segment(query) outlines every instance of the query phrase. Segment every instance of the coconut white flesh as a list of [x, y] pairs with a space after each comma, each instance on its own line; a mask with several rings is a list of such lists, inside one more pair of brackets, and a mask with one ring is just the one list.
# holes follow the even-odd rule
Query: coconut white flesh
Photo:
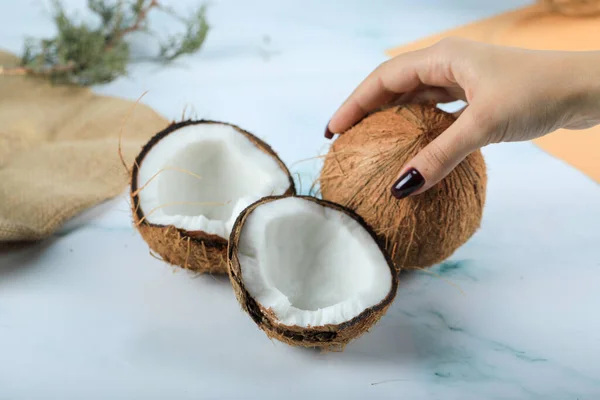
[[250, 295], [264, 307], [273, 311], [281, 324], [304, 327], [343, 323], [359, 315], [362, 311], [379, 303], [389, 294], [392, 284], [392, 276], [387, 261], [373, 238], [356, 220], [344, 213], [301, 198], [289, 197], [260, 205], [247, 217], [239, 238], [238, 253], [243, 282]]
[[[228, 238], [236, 218], [243, 209], [263, 196], [284, 194], [289, 187], [289, 178], [273, 157], [260, 150], [247, 137], [228, 125], [210, 123], [189, 125], [179, 129], [166, 136], [154, 145], [144, 158], [140, 166], [137, 181], [138, 189], [148, 183], [139, 193], [140, 206], [148, 222], [161, 225], [171, 225], [189, 231], [200, 231]], [[163, 170], [153, 179], [151, 177]]]

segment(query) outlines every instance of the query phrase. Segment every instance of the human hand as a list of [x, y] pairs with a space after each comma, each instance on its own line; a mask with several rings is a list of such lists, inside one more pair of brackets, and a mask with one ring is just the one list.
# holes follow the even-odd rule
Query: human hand
[[392, 188], [394, 196], [401, 198], [427, 190], [446, 176], [470, 153], [491, 143], [524, 141], [539, 137], [558, 129], [585, 129], [600, 123], [600, 52], [540, 51], [497, 46], [450, 37], [430, 47], [400, 55], [380, 65], [361, 83], [331, 118], [324, 135], [331, 140], [333, 132], [342, 134], [369, 113], [387, 104], [433, 101], [441, 104], [463, 99], [468, 105], [459, 112], [456, 121], [405, 165]]

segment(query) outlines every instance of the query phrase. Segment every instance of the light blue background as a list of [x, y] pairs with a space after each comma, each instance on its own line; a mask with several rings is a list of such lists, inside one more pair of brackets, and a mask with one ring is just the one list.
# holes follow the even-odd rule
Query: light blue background
[[[0, 253], [0, 399], [375, 398], [430, 399], [597, 399], [600, 395], [600, 207], [600, 187], [577, 171], [526, 143], [497, 145], [484, 149], [489, 175], [488, 198], [481, 230], [449, 260], [431, 270], [460, 287], [465, 292], [436, 277], [419, 272], [403, 278], [394, 306], [372, 331], [351, 344], [344, 353], [319, 354], [270, 341], [241, 310], [226, 279], [191, 274], [169, 267], [150, 256], [146, 245], [133, 229], [125, 196], [87, 212], [67, 225], [55, 238], [26, 250]], [[99, 93], [135, 99], [150, 89], [143, 101], [170, 119], [179, 119], [185, 104], [193, 106], [198, 117], [231, 121], [267, 140], [301, 178], [304, 190], [317, 174], [319, 162], [298, 162], [327, 151], [322, 132], [331, 113], [366, 75], [385, 59], [384, 49], [528, 3], [524, 1], [434, 0], [322, 1], [213, 1], [208, 13], [213, 28], [202, 51], [165, 68], [143, 63], [132, 66], [130, 76], [94, 89]], [[53, 33], [43, 1], [1, 1], [0, 6], [0, 46], [19, 53], [25, 33], [37, 37]], [[150, 22], [157, 27], [171, 28], [166, 18], [156, 17]], [[191, 0], [171, 3], [180, 11], [191, 8]], [[137, 48], [152, 50], [140, 37]], [[85, 3], [69, 0], [75, 9]]]

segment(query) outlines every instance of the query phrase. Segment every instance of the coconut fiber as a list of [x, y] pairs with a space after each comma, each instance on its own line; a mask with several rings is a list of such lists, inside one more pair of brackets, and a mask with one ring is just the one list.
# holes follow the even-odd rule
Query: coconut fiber
[[[164, 128], [169, 122], [142, 104], [135, 105], [130, 101], [92, 94], [88, 89], [52, 85], [41, 79], [23, 76], [0, 76], [0, 242], [29, 241], [45, 238], [60, 228], [65, 222], [85, 209], [118, 195], [126, 188], [129, 177], [119, 158], [118, 151], [119, 131], [123, 128], [122, 153], [128, 165], [132, 164], [135, 156], [147, 140], [156, 132]], [[0, 52], [0, 65], [6, 66], [17, 65], [17, 57]]]
[[423, 193], [398, 200], [393, 197], [390, 190], [404, 165], [421, 150], [454, 122], [454, 116], [431, 105], [411, 105], [387, 107], [370, 115], [336, 139], [325, 159], [320, 179], [320, 186], [323, 198], [349, 208], [361, 215], [383, 241], [398, 268], [422, 268], [431, 266], [447, 258], [473, 235], [480, 225], [485, 201], [487, 177], [483, 156], [479, 150], [472, 153], [451, 172], [446, 178]]

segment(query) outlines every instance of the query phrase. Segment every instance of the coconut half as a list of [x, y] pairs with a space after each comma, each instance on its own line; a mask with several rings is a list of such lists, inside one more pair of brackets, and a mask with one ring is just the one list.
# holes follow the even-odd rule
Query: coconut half
[[291, 345], [341, 350], [347, 343], [365, 332], [380, 319], [394, 299], [398, 285], [397, 276], [391, 260], [376, 239], [372, 231], [358, 215], [339, 205], [311, 197], [265, 197], [245, 209], [238, 218], [232, 231], [228, 256], [230, 263], [229, 275], [238, 301], [258, 326], [269, 336]]
[[131, 193], [134, 221], [140, 233], [151, 249], [169, 263], [199, 272], [226, 273], [228, 239], [235, 221], [240, 211], [264, 196], [294, 194], [294, 185], [288, 169], [268, 145], [248, 132], [234, 125], [222, 122], [201, 120], [175, 123], [155, 135], [143, 148], [137, 157], [132, 172]]

